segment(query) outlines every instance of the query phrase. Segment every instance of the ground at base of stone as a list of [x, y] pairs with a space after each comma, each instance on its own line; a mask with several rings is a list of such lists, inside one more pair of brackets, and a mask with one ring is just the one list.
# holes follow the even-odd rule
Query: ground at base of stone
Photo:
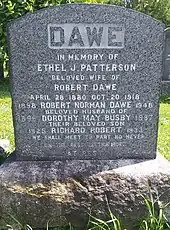
[[[0, 227], [7, 223], [12, 225], [14, 222], [10, 216], [14, 216], [21, 224], [28, 224], [34, 228], [46, 228], [46, 225], [49, 220], [50, 227], [67, 225], [69, 222], [78, 229], [84, 229], [89, 219], [89, 213], [91, 212], [93, 216], [103, 219], [108, 210], [107, 201], [113, 214], [122, 220], [126, 228], [132, 230], [141, 217], [145, 217], [147, 212], [142, 195], [147, 198], [149, 193], [149, 187], [155, 199], [159, 197], [160, 204], [167, 204], [170, 200], [170, 163], [163, 158], [159, 153], [156, 159], [140, 162], [135, 162], [131, 160], [114, 162], [110, 161], [100, 161], [98, 164], [93, 161], [67, 161], [63, 162], [59, 161], [51, 162], [32, 162], [28, 161], [22, 162], [21, 161], [4, 163], [0, 168], [0, 194], [1, 198], [0, 209]], [[165, 215], [170, 222], [170, 208], [167, 207]]]

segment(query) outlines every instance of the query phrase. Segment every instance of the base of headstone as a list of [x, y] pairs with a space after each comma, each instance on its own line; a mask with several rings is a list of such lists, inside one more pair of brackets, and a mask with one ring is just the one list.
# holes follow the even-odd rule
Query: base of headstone
[[[96, 217], [104, 218], [108, 210], [107, 200], [114, 215], [120, 218], [126, 228], [132, 230], [147, 213], [142, 194], [147, 198], [150, 188], [155, 198], [160, 195], [159, 199], [164, 205], [170, 201], [170, 163], [158, 154], [157, 159], [140, 162], [135, 160], [101, 161], [64, 161], [46, 162], [42, 161], [34, 162], [27, 161], [23, 162], [19, 161], [4, 163], [0, 168], [0, 227], [9, 224], [16, 227], [17, 223], [15, 219], [22, 224], [28, 224], [34, 228], [45, 228], [49, 220], [49, 227], [63, 226], [70, 223], [77, 229], [85, 229], [89, 219], [89, 213]], [[167, 217], [170, 221], [170, 206], [167, 210]]]
[[170, 95], [170, 81], [162, 81], [162, 96]]

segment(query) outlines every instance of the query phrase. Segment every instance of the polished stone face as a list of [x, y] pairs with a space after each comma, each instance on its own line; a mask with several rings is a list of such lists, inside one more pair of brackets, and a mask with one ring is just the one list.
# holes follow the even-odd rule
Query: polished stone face
[[33, 14], [29, 14], [8, 24], [8, 34], [10, 61], [10, 72], [12, 87], [13, 109], [17, 158], [25, 160], [38, 159], [42, 160], [89, 159], [107, 160], [122, 159], [145, 159], [154, 158], [156, 154], [157, 130], [160, 89], [162, 70], [163, 38], [164, 25], [150, 17], [122, 7], [105, 5], [77, 5], [71, 4], [40, 10]]
[[165, 30], [165, 45], [164, 60], [164, 68], [163, 77], [163, 81], [169, 81], [170, 83], [170, 29], [166, 29], [168, 30]]

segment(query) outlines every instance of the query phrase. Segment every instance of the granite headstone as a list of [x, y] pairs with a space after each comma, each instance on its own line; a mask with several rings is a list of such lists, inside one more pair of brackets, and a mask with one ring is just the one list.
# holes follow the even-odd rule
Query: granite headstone
[[159, 101], [162, 70], [163, 38], [164, 25], [146, 15], [122, 7], [106, 5], [79, 5], [70, 4], [50, 8], [38, 11], [36, 13], [28, 14], [8, 24], [8, 36], [10, 63], [10, 72], [12, 89], [13, 115], [15, 132], [16, 152], [17, 160], [35, 160], [96, 159], [110, 160], [115, 159], [146, 159], [155, 158], [156, 152]]
[[168, 29], [166, 29], [165, 32], [165, 44], [164, 59], [164, 70], [163, 77], [163, 81], [170, 81], [170, 28]]
[[170, 93], [170, 28], [167, 28], [165, 31], [165, 47], [163, 63], [164, 68], [163, 72], [162, 83], [162, 95], [165, 96], [169, 95]]

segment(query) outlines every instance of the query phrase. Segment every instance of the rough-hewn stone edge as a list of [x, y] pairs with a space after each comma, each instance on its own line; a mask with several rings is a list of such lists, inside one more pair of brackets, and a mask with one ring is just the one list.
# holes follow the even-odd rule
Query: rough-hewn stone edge
[[60, 173], [64, 172], [64, 176], [61, 179], [78, 175], [83, 175], [87, 176], [102, 172], [106, 173], [106, 171], [115, 172], [127, 173], [131, 172], [135, 175], [141, 173], [146, 174], [154, 172], [168, 172], [166, 167], [170, 164], [162, 155], [158, 153], [156, 159], [147, 160], [145, 159], [130, 159], [108, 160], [74, 160], [52, 161], [13, 161], [13, 157], [11, 160], [7, 160], [0, 168], [1, 172], [8, 170], [10, 171], [10, 167], [13, 168], [22, 168], [25, 172], [29, 167], [29, 171], [35, 171], [39, 168], [54, 168], [56, 172]]
[[[88, 220], [88, 214], [91, 208], [95, 216], [101, 217], [107, 208], [106, 201], [106, 196], [114, 214], [124, 219], [128, 220], [128, 225], [131, 226], [143, 216], [146, 212], [146, 210], [140, 194], [147, 196], [149, 184], [155, 197], [160, 194], [162, 203], [167, 203], [170, 199], [170, 163], [164, 159], [160, 154], [157, 159], [131, 165], [124, 165], [122, 161], [119, 167], [111, 170], [100, 171], [94, 172], [96, 168], [91, 165], [91, 172], [88, 163], [86, 162], [65, 162], [65, 171], [63, 171], [63, 165], [59, 162], [17, 162], [7, 163], [0, 167], [0, 194], [1, 192], [0, 214], [6, 212], [11, 214], [21, 221], [25, 221], [34, 227], [44, 227], [49, 218], [54, 218], [51, 222], [51, 226], [67, 224], [69, 221], [80, 229], [85, 226]], [[170, 221], [170, 209], [167, 209], [167, 215]], [[86, 171], [87, 167], [89, 171]], [[10, 221], [8, 217], [7, 221]], [[130, 230], [134, 229], [131, 227]]]

